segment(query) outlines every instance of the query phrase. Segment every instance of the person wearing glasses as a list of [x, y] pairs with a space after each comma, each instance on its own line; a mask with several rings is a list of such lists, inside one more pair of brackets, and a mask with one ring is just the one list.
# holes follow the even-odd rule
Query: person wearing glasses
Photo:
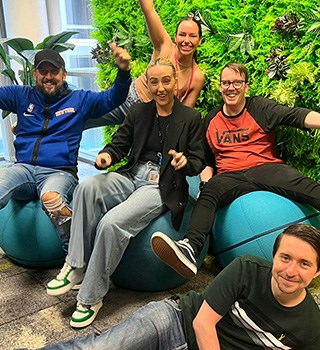
[[304, 176], [277, 156], [276, 151], [276, 139], [275, 128], [279, 125], [286, 125], [301, 128], [320, 128], [320, 114], [307, 108], [291, 108], [279, 104], [272, 100], [262, 97], [245, 97], [249, 89], [248, 72], [245, 66], [240, 63], [228, 63], [222, 70], [220, 76], [220, 92], [224, 102], [222, 106], [213, 109], [205, 118], [205, 125], [206, 135], [205, 139], [206, 167], [201, 174], [200, 193], [193, 210], [189, 226], [183, 240], [173, 241], [163, 233], [159, 232], [154, 233], [151, 240], [152, 248], [157, 256], [186, 278], [192, 278], [197, 272], [197, 263], [199, 254], [205, 241], [213, 226], [216, 210], [229, 204], [240, 196], [253, 191], [263, 190], [273, 192], [299, 202], [308, 203], [320, 211], [320, 184]]

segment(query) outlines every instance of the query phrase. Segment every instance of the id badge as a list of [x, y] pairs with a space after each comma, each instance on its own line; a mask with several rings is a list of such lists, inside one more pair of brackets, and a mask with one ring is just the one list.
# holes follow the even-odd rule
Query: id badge
[[148, 181], [156, 183], [160, 182], [159, 181], [159, 171], [155, 170], [151, 170], [148, 176]]

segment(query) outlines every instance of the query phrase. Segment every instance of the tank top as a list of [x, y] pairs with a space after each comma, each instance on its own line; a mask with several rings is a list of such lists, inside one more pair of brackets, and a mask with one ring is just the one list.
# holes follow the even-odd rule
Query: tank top
[[[177, 72], [177, 80], [175, 96], [182, 102], [187, 96], [192, 87], [193, 79], [196, 70], [199, 69], [198, 65], [193, 61], [192, 67], [177, 69], [178, 65], [177, 60], [175, 56], [175, 49], [176, 45], [172, 44], [172, 50], [170, 50], [170, 55], [167, 57], [163, 57], [169, 59], [173, 63], [176, 68]], [[135, 80], [137, 91], [140, 98], [143, 102], [149, 102], [152, 98], [148, 88], [147, 83], [146, 73], [145, 72]]]

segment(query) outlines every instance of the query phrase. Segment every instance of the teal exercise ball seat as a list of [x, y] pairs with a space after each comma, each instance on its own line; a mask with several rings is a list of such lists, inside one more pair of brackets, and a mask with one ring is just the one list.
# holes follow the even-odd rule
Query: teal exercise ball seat
[[[154, 232], [159, 231], [166, 233], [171, 238], [175, 240], [182, 239], [187, 228], [192, 208], [192, 202], [189, 202], [186, 208], [182, 224], [180, 230], [176, 232], [171, 223], [171, 213], [167, 212], [154, 219], [150, 224], [135, 237], [131, 239], [129, 244], [117, 268], [111, 277], [112, 282], [118, 286], [127, 289], [139, 291], [160, 291], [175, 288], [186, 282], [186, 279], [181, 276], [170, 267], [164, 263], [153, 253], [150, 242], [151, 237]], [[200, 264], [202, 263], [207, 253], [209, 246], [209, 240], [208, 240], [202, 251], [200, 259]]]
[[[153, 253], [150, 242], [151, 237], [154, 232], [160, 231], [166, 234], [171, 238], [175, 240], [181, 240], [188, 227], [193, 205], [194, 204], [199, 184], [197, 177], [188, 177], [189, 189], [189, 199], [179, 231], [176, 231], [171, 224], [171, 213], [167, 212], [154, 219], [149, 225], [135, 237], [130, 242], [119, 265], [111, 277], [113, 283], [126, 289], [141, 291], [158, 291], [171, 289], [179, 286], [186, 282], [186, 279], [181, 276], [170, 267], [164, 263]], [[209, 249], [209, 237], [201, 253], [200, 260], [201, 265]]]
[[245, 254], [252, 254], [266, 259], [271, 261], [273, 245], [276, 237], [287, 227], [292, 224], [298, 223], [309, 224], [320, 229], [320, 212], [311, 206], [306, 204], [298, 203], [271, 192], [263, 191], [256, 191], [241, 196], [228, 205], [218, 210], [216, 216], [211, 235], [209, 251], [216, 257], [218, 263], [223, 267], [232, 261], [235, 257]]
[[0, 246], [7, 256], [14, 261], [22, 265], [30, 267], [55, 267], [63, 264], [65, 256], [62, 247], [62, 243], [54, 226], [50, 219], [42, 209], [41, 204], [39, 200], [29, 201], [21, 201], [11, 199], [5, 207], [0, 210]]

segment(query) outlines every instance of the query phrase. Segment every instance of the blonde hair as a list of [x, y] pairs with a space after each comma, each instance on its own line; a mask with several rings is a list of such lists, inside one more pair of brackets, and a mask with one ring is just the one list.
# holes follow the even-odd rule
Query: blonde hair
[[148, 74], [147, 74], [149, 69], [155, 66], [168, 66], [172, 68], [174, 78], [176, 78], [176, 71], [175, 67], [171, 61], [169, 59], [165, 58], [156, 58], [158, 59], [151, 60], [151, 61], [147, 67], [145, 73], [148, 80]]

